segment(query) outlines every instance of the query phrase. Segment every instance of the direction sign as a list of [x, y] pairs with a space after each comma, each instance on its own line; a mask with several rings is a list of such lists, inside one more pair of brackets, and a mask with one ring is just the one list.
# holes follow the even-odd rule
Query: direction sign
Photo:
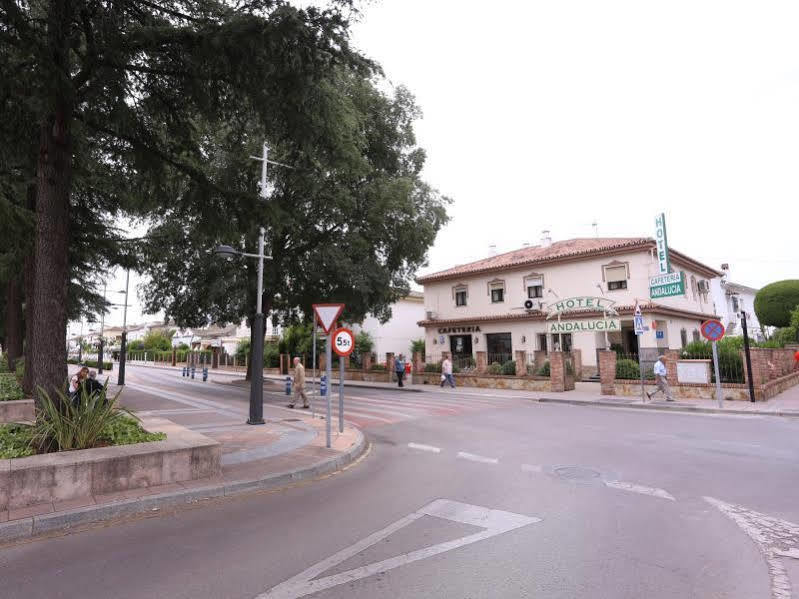
[[313, 304], [313, 309], [315, 314], [326, 335], [329, 333], [333, 325], [344, 310], [345, 304]]
[[347, 357], [352, 353], [355, 347], [355, 340], [353, 332], [346, 328], [337, 328], [332, 335], [333, 343], [333, 349], [340, 357]]
[[717, 320], [708, 320], [703, 323], [700, 328], [701, 334], [710, 341], [717, 341], [724, 337], [725, 331], [723, 324]]

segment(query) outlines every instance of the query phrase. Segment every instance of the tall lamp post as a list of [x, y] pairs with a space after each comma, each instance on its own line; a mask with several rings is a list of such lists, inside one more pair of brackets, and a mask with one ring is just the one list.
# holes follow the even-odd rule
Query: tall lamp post
[[103, 374], [103, 370], [104, 338], [103, 339], [104, 331], [105, 301], [106, 299], [106, 282], [104, 282], [103, 305], [101, 313], [101, 324], [99, 344], [98, 353], [98, 374]]
[[258, 276], [256, 304], [256, 312], [252, 326], [254, 331], [252, 352], [250, 402], [248, 424], [255, 425], [264, 424], [263, 413], [263, 371], [264, 349], [264, 337], [263, 333], [264, 317], [262, 310], [263, 280], [263, 261], [272, 257], [264, 255], [265, 229], [261, 226], [258, 244], [258, 254], [240, 252], [228, 245], [219, 245], [214, 252], [219, 256], [230, 257], [237, 255], [258, 259]]
[[119, 291], [119, 293], [124, 293], [123, 326], [121, 337], [120, 357], [119, 362], [118, 385], [123, 386], [125, 382], [126, 343], [127, 339], [126, 318], [128, 302], [129, 279], [130, 269], [126, 270], [126, 283], [124, 291]]

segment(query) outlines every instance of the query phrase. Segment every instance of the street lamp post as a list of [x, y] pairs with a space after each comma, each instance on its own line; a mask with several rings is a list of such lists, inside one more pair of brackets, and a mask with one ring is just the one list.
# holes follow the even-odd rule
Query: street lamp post
[[264, 256], [265, 230], [262, 226], [260, 230], [257, 254], [240, 252], [227, 245], [219, 245], [215, 251], [217, 255], [228, 257], [236, 255], [258, 259], [258, 273], [256, 307], [256, 313], [252, 325], [254, 334], [252, 349], [250, 402], [248, 424], [255, 425], [264, 424], [263, 413], [263, 371], [264, 349], [264, 337], [263, 333], [264, 317], [262, 309], [263, 281], [263, 265], [264, 259], [271, 259], [271, 256]]
[[101, 324], [99, 344], [98, 353], [98, 374], [103, 374], [103, 365], [104, 343], [104, 319], [105, 311], [106, 289], [106, 282], [104, 282], [103, 305], [101, 313]]
[[126, 343], [127, 339], [126, 318], [128, 302], [129, 279], [130, 269], [126, 270], [126, 283], [124, 292], [119, 291], [125, 295], [123, 314], [123, 328], [121, 336], [121, 340], [119, 364], [118, 385], [123, 386], [125, 382]]

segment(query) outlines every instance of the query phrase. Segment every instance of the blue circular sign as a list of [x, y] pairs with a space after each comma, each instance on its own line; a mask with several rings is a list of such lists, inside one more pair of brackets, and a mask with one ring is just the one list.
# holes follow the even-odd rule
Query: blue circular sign
[[707, 339], [711, 341], [717, 341], [724, 337], [725, 329], [723, 325], [719, 320], [708, 320], [701, 325], [701, 334]]

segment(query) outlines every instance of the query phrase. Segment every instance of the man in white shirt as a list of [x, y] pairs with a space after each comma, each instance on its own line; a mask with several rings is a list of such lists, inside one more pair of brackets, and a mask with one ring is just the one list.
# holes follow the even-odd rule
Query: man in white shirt
[[666, 401], [674, 401], [671, 395], [669, 384], [667, 378], [667, 370], [665, 365], [663, 356], [659, 356], [654, 365], [654, 373], [656, 378], [657, 390], [651, 393], [647, 393], [648, 398], [651, 400], [654, 395], [659, 392], [662, 392], [666, 399]]
[[445, 384], [449, 384], [453, 388], [455, 388], [455, 384], [453, 374], [453, 367], [450, 359], [447, 355], [442, 363], [442, 377], [440, 386], [444, 387]]

